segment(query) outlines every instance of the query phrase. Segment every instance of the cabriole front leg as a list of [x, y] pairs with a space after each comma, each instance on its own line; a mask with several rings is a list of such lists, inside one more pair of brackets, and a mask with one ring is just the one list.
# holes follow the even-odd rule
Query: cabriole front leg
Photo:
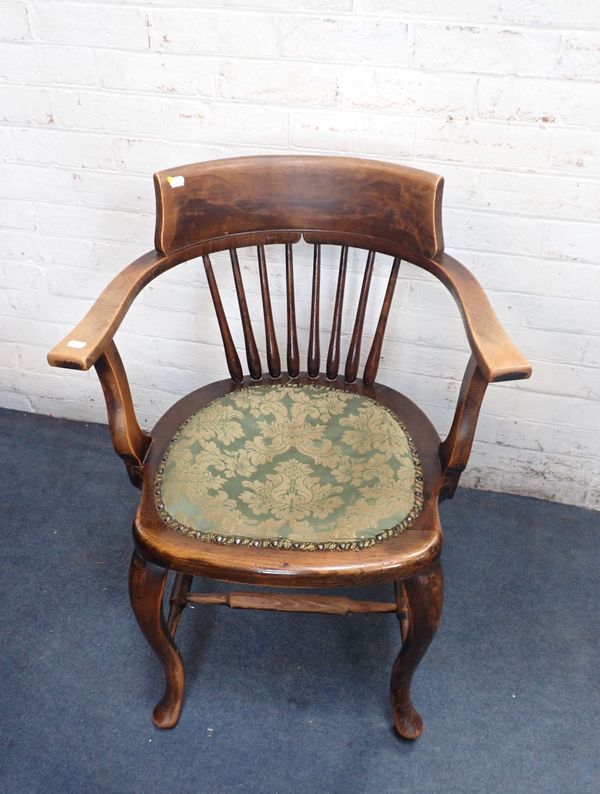
[[158, 657], [166, 675], [166, 689], [162, 698], [153, 710], [153, 721], [158, 728], [172, 728], [177, 724], [182, 706], [184, 687], [184, 667], [178, 650], [168, 630], [163, 611], [163, 595], [168, 571], [144, 560], [134, 550], [130, 568], [129, 585], [131, 604], [139, 626], [147, 641]]
[[412, 704], [410, 693], [412, 677], [435, 634], [440, 622], [443, 600], [443, 577], [441, 565], [438, 559], [426, 570], [403, 582], [406, 595], [408, 618], [404, 642], [393, 666], [390, 685], [391, 702], [396, 731], [403, 738], [414, 739], [421, 735], [423, 728], [423, 720]]

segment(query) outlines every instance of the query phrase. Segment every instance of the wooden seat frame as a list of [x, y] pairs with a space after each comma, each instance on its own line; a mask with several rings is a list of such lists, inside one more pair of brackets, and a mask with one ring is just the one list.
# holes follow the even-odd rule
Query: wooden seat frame
[[[222, 604], [231, 607], [340, 614], [394, 612], [400, 622], [402, 645], [392, 669], [390, 692], [396, 730], [404, 739], [420, 736], [424, 725], [410, 698], [411, 679], [439, 624], [443, 598], [439, 501], [453, 496], [469, 457], [482, 400], [488, 383], [530, 377], [531, 367], [508, 339], [478, 282], [463, 265], [443, 252], [441, 213], [443, 178], [403, 166], [352, 158], [282, 156], [240, 158], [191, 165], [160, 172], [154, 175], [157, 204], [155, 249], [136, 260], [113, 279], [78, 326], [47, 355], [50, 365], [85, 370], [95, 365], [104, 392], [112, 441], [133, 483], [143, 492], [133, 525], [134, 549], [130, 570], [130, 601], [141, 629], [162, 664], [166, 678], [166, 691], [152, 713], [157, 727], [172, 728], [179, 719], [184, 689], [184, 667], [173, 639], [185, 604]], [[424, 508], [409, 528], [395, 537], [357, 551], [302, 551], [240, 545], [228, 537], [217, 543], [201, 542], [166, 525], [157, 512], [153, 482], [165, 448], [182, 421], [218, 396], [259, 383], [291, 380], [303, 384], [319, 383], [372, 397], [398, 415], [409, 429], [422, 460], [424, 484]], [[138, 424], [123, 364], [113, 338], [134, 298], [152, 280], [179, 263], [202, 256], [231, 378], [201, 388], [176, 403], [147, 435]], [[432, 274], [446, 286], [458, 305], [471, 351], [451, 428], [444, 442], [414, 402], [376, 381], [386, 325], [402, 258]], [[195, 574], [229, 582], [278, 587], [329, 587], [388, 581], [394, 582], [394, 599], [388, 602], [350, 600], [346, 597], [265, 592], [193, 593], [190, 588]], [[293, 247], [302, 238], [314, 247], [311, 307], [306, 372], [301, 372], [296, 322]], [[287, 373], [282, 373], [270, 297], [265, 245], [284, 245], [287, 294]], [[262, 371], [236, 250], [256, 245], [264, 316], [268, 375]], [[240, 311], [249, 375], [245, 377], [224, 311], [210, 254], [229, 250]], [[339, 374], [342, 317], [349, 246], [368, 252], [344, 374]], [[357, 380], [366, 307], [376, 253], [393, 256], [387, 288], [362, 378]], [[340, 260], [329, 347], [323, 373], [320, 352], [321, 245], [340, 245]], [[168, 617], [163, 615], [163, 598], [169, 570], [175, 572]]]

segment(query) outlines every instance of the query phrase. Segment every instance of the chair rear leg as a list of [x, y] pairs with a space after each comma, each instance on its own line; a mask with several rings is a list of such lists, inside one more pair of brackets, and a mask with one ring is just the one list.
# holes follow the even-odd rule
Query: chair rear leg
[[401, 649], [393, 665], [390, 686], [392, 708], [396, 731], [403, 738], [414, 739], [421, 735], [423, 728], [423, 720], [412, 704], [410, 693], [411, 682], [413, 675], [435, 634], [440, 622], [443, 600], [443, 577], [441, 563], [437, 560], [428, 569], [403, 582], [408, 611], [408, 623], [403, 626], [400, 611], [398, 615], [401, 622], [401, 628], [406, 635]]
[[184, 668], [179, 652], [168, 630], [163, 613], [163, 597], [167, 574], [167, 570], [143, 560], [135, 550], [130, 564], [129, 587], [131, 604], [139, 626], [147, 641], [158, 657], [164, 670], [166, 678], [166, 689], [162, 698], [153, 710], [153, 721], [158, 728], [172, 728], [177, 724], [183, 699], [184, 687]]

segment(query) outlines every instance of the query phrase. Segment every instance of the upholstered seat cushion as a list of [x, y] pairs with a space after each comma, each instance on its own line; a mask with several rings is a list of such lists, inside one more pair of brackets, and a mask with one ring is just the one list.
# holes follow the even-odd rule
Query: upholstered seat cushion
[[224, 544], [247, 544], [309, 550], [363, 548], [393, 536], [409, 525], [422, 508], [422, 474], [417, 452], [405, 428], [393, 413], [372, 399], [351, 392], [320, 386], [287, 384], [250, 386], [221, 397], [189, 417], [170, 442], [158, 471], [155, 486], [157, 506], [164, 521], [177, 530], [200, 539]]

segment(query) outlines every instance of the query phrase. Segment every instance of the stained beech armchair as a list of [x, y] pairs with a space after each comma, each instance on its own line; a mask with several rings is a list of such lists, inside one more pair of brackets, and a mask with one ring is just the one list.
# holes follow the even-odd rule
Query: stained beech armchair
[[[141, 497], [133, 525], [134, 550], [130, 570], [130, 600], [140, 627], [164, 669], [167, 689], [152, 713], [156, 726], [171, 729], [179, 719], [184, 694], [184, 667], [174, 640], [185, 604], [222, 604], [230, 607], [332, 613], [394, 613], [400, 622], [401, 648], [391, 671], [391, 702], [396, 731], [405, 739], [420, 736], [424, 723], [410, 700], [411, 679], [439, 624], [443, 597], [439, 501], [452, 497], [469, 458], [481, 404], [489, 383], [530, 377], [531, 367], [506, 336], [477, 280], [457, 260], [443, 253], [441, 210], [443, 178], [399, 165], [351, 158], [281, 156], [231, 159], [164, 170], [154, 176], [157, 203], [155, 249], [130, 264], [107, 286], [80, 324], [48, 354], [50, 365], [85, 370], [95, 366], [104, 392], [112, 441]], [[140, 428], [114, 336], [135, 297], [149, 282], [176, 265], [201, 256], [219, 327], [230, 378], [202, 387], [175, 403], [148, 434]], [[406, 397], [376, 380], [385, 331], [402, 259], [428, 271], [447, 287], [457, 304], [471, 350], [450, 431], [443, 442], [423, 412]], [[293, 248], [302, 239], [313, 248], [313, 261], [307, 353], [298, 350]], [[224, 308], [211, 255], [229, 250], [249, 374], [244, 371]], [[285, 367], [281, 361], [272, 312], [265, 246], [281, 246], [287, 310]], [[255, 340], [237, 250], [255, 247], [266, 343], [266, 372]], [[352, 332], [341, 373], [342, 323], [349, 248], [364, 250], [365, 265]], [[377, 255], [385, 254], [387, 286], [382, 304], [373, 308], [377, 328], [359, 378], [363, 328]], [[357, 601], [343, 596], [291, 594], [285, 588], [326, 588], [376, 582], [394, 583], [390, 601]], [[338, 261], [334, 306], [321, 305], [322, 246], [336, 246]], [[266, 591], [202, 593], [192, 591], [193, 576], [267, 587]], [[167, 618], [163, 614], [163, 597], [169, 572], [174, 572]], [[321, 319], [332, 322], [326, 350], [321, 356]]]

